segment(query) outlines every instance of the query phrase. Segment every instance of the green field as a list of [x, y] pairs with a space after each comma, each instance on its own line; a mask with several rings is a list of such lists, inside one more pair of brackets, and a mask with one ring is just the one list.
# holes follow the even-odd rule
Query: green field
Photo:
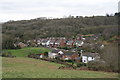
[[4, 50], [2, 51], [6, 53], [11, 52], [13, 56], [20, 57], [27, 57], [29, 53], [30, 54], [37, 54], [51, 51], [52, 50], [45, 48], [43, 48], [39, 47], [41, 48], [37, 47], [29, 47], [25, 48], [19, 49], [8, 50]]
[[15, 58], [2, 58], [3, 61], [2, 66], [3, 67], [2, 70], [3, 71], [2, 76], [4, 78], [117, 78], [118, 76], [118, 74], [116, 73], [104, 72], [96, 71], [92, 71], [76, 70], [59, 70], [58, 67], [62, 65], [60, 64], [58, 64], [50, 62], [44, 61], [37, 59], [28, 58], [22, 57], [17, 57]]
[[3, 52], [11, 52], [13, 56], [17, 56], [14, 58], [8, 58], [3, 57], [2, 60], [3, 64], [2, 62], [2, 77], [5, 78], [114, 78], [118, 77], [118, 74], [116, 73], [103, 72], [97, 71], [93, 71], [77, 70], [61, 70], [57, 68], [63, 65], [55, 63], [39, 60], [41, 59], [37, 59], [27, 58], [28, 53], [29, 54], [35, 54], [47, 52], [51, 51], [50, 49], [44, 48], [33, 47], [29, 47], [29, 48], [16, 49], [12, 50], [3, 50]]

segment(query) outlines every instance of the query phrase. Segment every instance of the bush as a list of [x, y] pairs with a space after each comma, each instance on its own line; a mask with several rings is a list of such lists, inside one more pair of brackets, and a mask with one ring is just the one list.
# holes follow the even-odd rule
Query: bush
[[91, 70], [100, 71], [98, 70], [104, 71], [109, 70], [107, 68], [107, 64], [103, 61], [90, 61], [88, 64], [88, 69]]
[[2, 57], [13, 57], [11, 52], [4, 51], [3, 53], [2, 51]]
[[75, 63], [77, 64], [77, 68], [78, 67], [86, 66], [86, 63], [85, 63], [79, 62], [81, 63]]
[[47, 58], [48, 56], [48, 52], [44, 52], [44, 54]]

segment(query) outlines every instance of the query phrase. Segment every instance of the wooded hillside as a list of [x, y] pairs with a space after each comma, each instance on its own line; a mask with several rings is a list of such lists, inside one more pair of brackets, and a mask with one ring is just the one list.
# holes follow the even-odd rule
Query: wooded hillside
[[67, 38], [72, 38], [72, 37], [77, 35], [78, 34], [101, 34], [103, 37], [103, 39], [108, 40], [117, 35], [118, 35], [118, 17], [119, 13], [115, 13], [115, 15], [113, 16], [108, 15], [104, 16], [93, 16], [89, 17], [75, 16], [77, 17], [71, 16], [66, 18], [50, 19], [46, 19], [40, 18], [28, 20], [14, 21], [10, 21], [2, 24], [2, 31], [3, 41], [3, 45], [8, 43], [9, 42], [13, 43], [15, 39], [19, 39], [21, 41], [32, 39], [42, 38], [51, 37], [63, 37], [63, 36]]

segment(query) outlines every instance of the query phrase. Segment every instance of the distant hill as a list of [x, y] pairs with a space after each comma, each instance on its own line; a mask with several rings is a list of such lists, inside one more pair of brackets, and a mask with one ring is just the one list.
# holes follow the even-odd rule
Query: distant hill
[[10, 21], [2, 24], [2, 25], [3, 43], [7, 44], [3, 41], [7, 41], [11, 39], [9, 38], [16, 40], [14, 39], [19, 39], [21, 41], [32, 39], [44, 38], [49, 37], [63, 37], [63, 36], [67, 38], [71, 38], [72, 36], [76, 36], [78, 34], [103, 34], [101, 35], [109, 37], [105, 39], [108, 39], [116, 35], [117, 35], [117, 30], [118, 30], [117, 26], [118, 24], [118, 20], [117, 16], [118, 14], [117, 13], [113, 16], [107, 14], [106, 16], [100, 16], [84, 17], [80, 16], [64, 18], [52, 19], [44, 19], [40, 18], [28, 20], [14, 21]]

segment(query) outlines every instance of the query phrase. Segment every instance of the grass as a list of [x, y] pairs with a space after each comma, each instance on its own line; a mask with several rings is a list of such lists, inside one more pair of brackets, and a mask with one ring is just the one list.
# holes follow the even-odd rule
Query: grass
[[39, 47], [41, 48], [37, 47], [28, 47], [26, 48], [19, 49], [7, 50], [3, 50], [3, 52], [11, 52], [13, 56], [20, 57], [27, 57], [28, 54], [35, 54], [47, 52], [51, 51], [52, 50], [45, 48], [43, 48]]
[[2, 57], [0, 57], [0, 79], [2, 79]]
[[118, 74], [116, 73], [101, 72], [99, 71], [100, 72], [94, 71], [88, 71], [80, 70], [82, 71], [78, 70], [80, 71], [74, 70], [59, 70], [58, 67], [62, 65], [60, 64], [55, 63], [39, 60], [40, 59], [36, 59], [21, 57], [17, 57], [15, 58], [5, 58], [1, 59], [3, 60], [2, 67], [3, 65], [2, 72], [3, 70], [2, 77], [5, 78], [117, 78], [118, 76]]

